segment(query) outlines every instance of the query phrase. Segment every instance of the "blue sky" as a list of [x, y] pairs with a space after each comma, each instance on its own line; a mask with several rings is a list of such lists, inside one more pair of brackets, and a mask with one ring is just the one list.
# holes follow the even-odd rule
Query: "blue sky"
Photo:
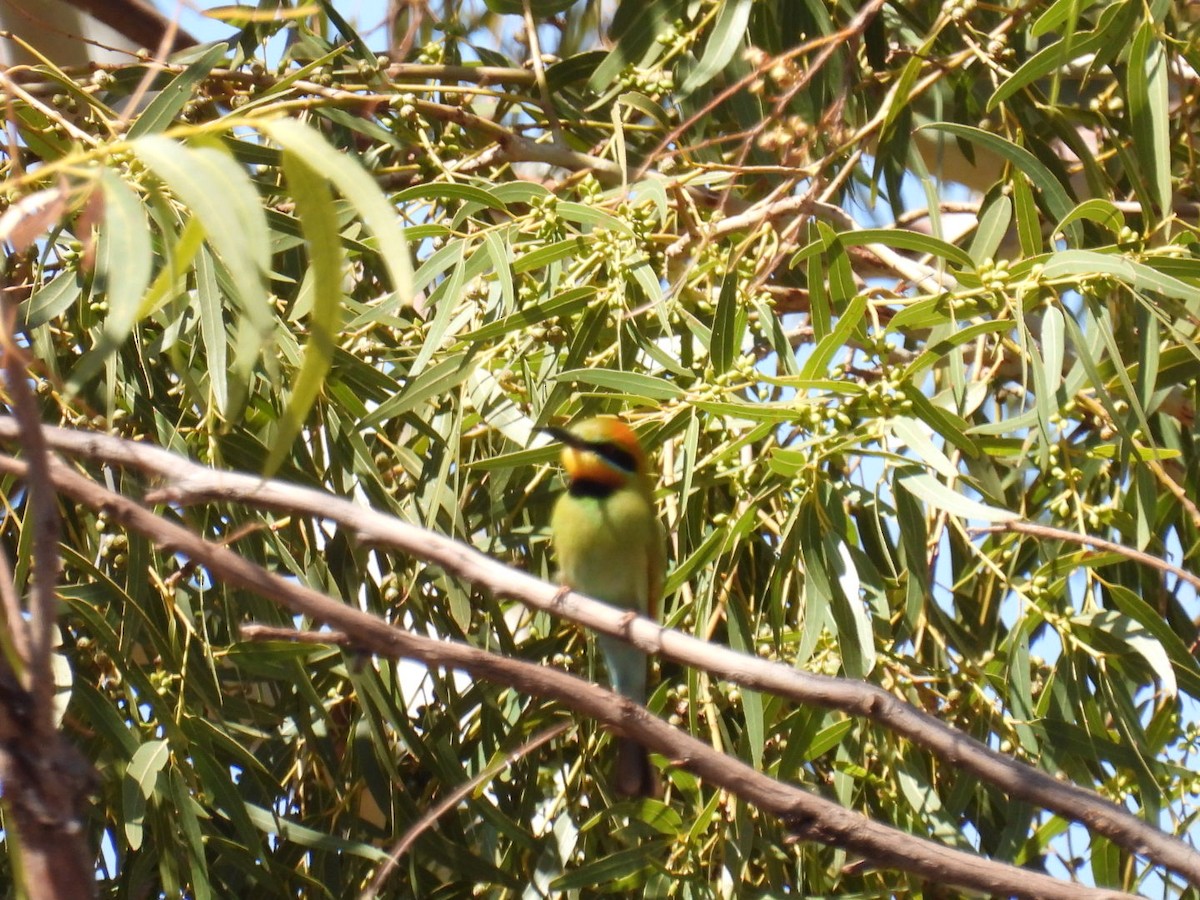
[[[230, 0], [188, 0], [181, 2], [174, 0], [154, 0], [155, 5], [166, 14], [172, 16], [178, 14], [181, 25], [200, 41], [216, 40], [229, 35], [232, 30], [228, 24], [203, 16], [203, 10], [234, 5], [246, 5], [253, 8], [252, 4], [236, 4]], [[382, 48], [385, 42], [380, 27], [386, 16], [387, 0], [337, 0], [336, 8], [373, 46]]]

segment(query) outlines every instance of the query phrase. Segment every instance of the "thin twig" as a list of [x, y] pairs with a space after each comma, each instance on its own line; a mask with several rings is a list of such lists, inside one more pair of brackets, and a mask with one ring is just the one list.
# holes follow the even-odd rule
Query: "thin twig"
[[135, 89], [128, 98], [118, 121], [123, 125], [127, 124], [137, 111], [142, 100], [157, 76], [163, 70], [167, 58], [175, 45], [175, 40], [179, 30], [178, 16], [182, 9], [182, 0], [176, 4], [176, 12], [163, 24], [163, 30], [153, 57], [149, 62], [143, 75]]
[[547, 81], [537, 27], [529, 0], [522, 0], [523, 13], [532, 69], [535, 76], [544, 111], [556, 142], [566, 145], [562, 127], [554, 107], [553, 97]]
[[388, 860], [380, 867], [369, 886], [360, 896], [360, 900], [373, 900], [405, 854], [422, 834], [431, 827], [444, 815], [479, 787], [518, 761], [560, 735], [570, 727], [572, 723], [562, 723], [541, 732], [506, 755], [503, 759], [495, 761], [474, 777], [461, 785], [445, 797], [410, 827], [389, 853]]
[[663, 137], [646, 158], [646, 162], [638, 172], [636, 178], [640, 179], [667, 148], [675, 144], [687, 131], [729, 99], [750, 86], [778, 62], [800, 56], [812, 50], [828, 45], [836, 47], [841, 45], [844, 32], [840, 31], [833, 34], [819, 36], [785, 52], [766, 59], [748, 73], [719, 92], [709, 101], [692, 115], [682, 121]]
[[1058, 540], [1080, 544], [1116, 554], [1141, 564], [1175, 576], [1200, 592], [1200, 578], [1173, 564], [1153, 555], [1105, 539], [1045, 525], [1017, 520], [988, 526], [980, 526], [967, 529], [971, 533], [1015, 532], [1049, 540]]
[[61, 127], [76, 140], [92, 148], [100, 146], [100, 140], [91, 134], [79, 128], [65, 118], [55, 109], [43, 103], [29, 93], [12, 79], [0, 67], [0, 85], [11, 95], [19, 98], [31, 107], [44, 115], [52, 122]]

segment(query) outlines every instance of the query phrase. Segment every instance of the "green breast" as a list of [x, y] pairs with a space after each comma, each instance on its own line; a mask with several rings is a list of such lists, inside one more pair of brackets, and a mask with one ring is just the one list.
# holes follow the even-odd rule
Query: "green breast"
[[551, 523], [554, 544], [562, 581], [574, 589], [609, 603], [646, 612], [651, 590], [658, 591], [661, 577], [662, 540], [653, 503], [647, 495], [635, 487], [621, 488], [604, 498], [563, 495], [557, 502]]

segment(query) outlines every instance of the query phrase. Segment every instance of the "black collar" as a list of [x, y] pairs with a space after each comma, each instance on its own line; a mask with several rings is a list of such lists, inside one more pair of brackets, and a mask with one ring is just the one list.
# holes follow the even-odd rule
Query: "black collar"
[[568, 491], [571, 496], [578, 498], [587, 498], [604, 499], [612, 495], [618, 488], [614, 485], [595, 480], [583, 479], [576, 479], [571, 481]]

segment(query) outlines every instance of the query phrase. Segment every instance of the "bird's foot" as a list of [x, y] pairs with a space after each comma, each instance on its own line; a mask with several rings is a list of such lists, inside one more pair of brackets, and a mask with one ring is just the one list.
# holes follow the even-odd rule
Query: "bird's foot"
[[632, 610], [628, 610], [623, 613], [619, 623], [619, 627], [622, 632], [627, 632], [630, 626], [638, 617], [638, 613]]

